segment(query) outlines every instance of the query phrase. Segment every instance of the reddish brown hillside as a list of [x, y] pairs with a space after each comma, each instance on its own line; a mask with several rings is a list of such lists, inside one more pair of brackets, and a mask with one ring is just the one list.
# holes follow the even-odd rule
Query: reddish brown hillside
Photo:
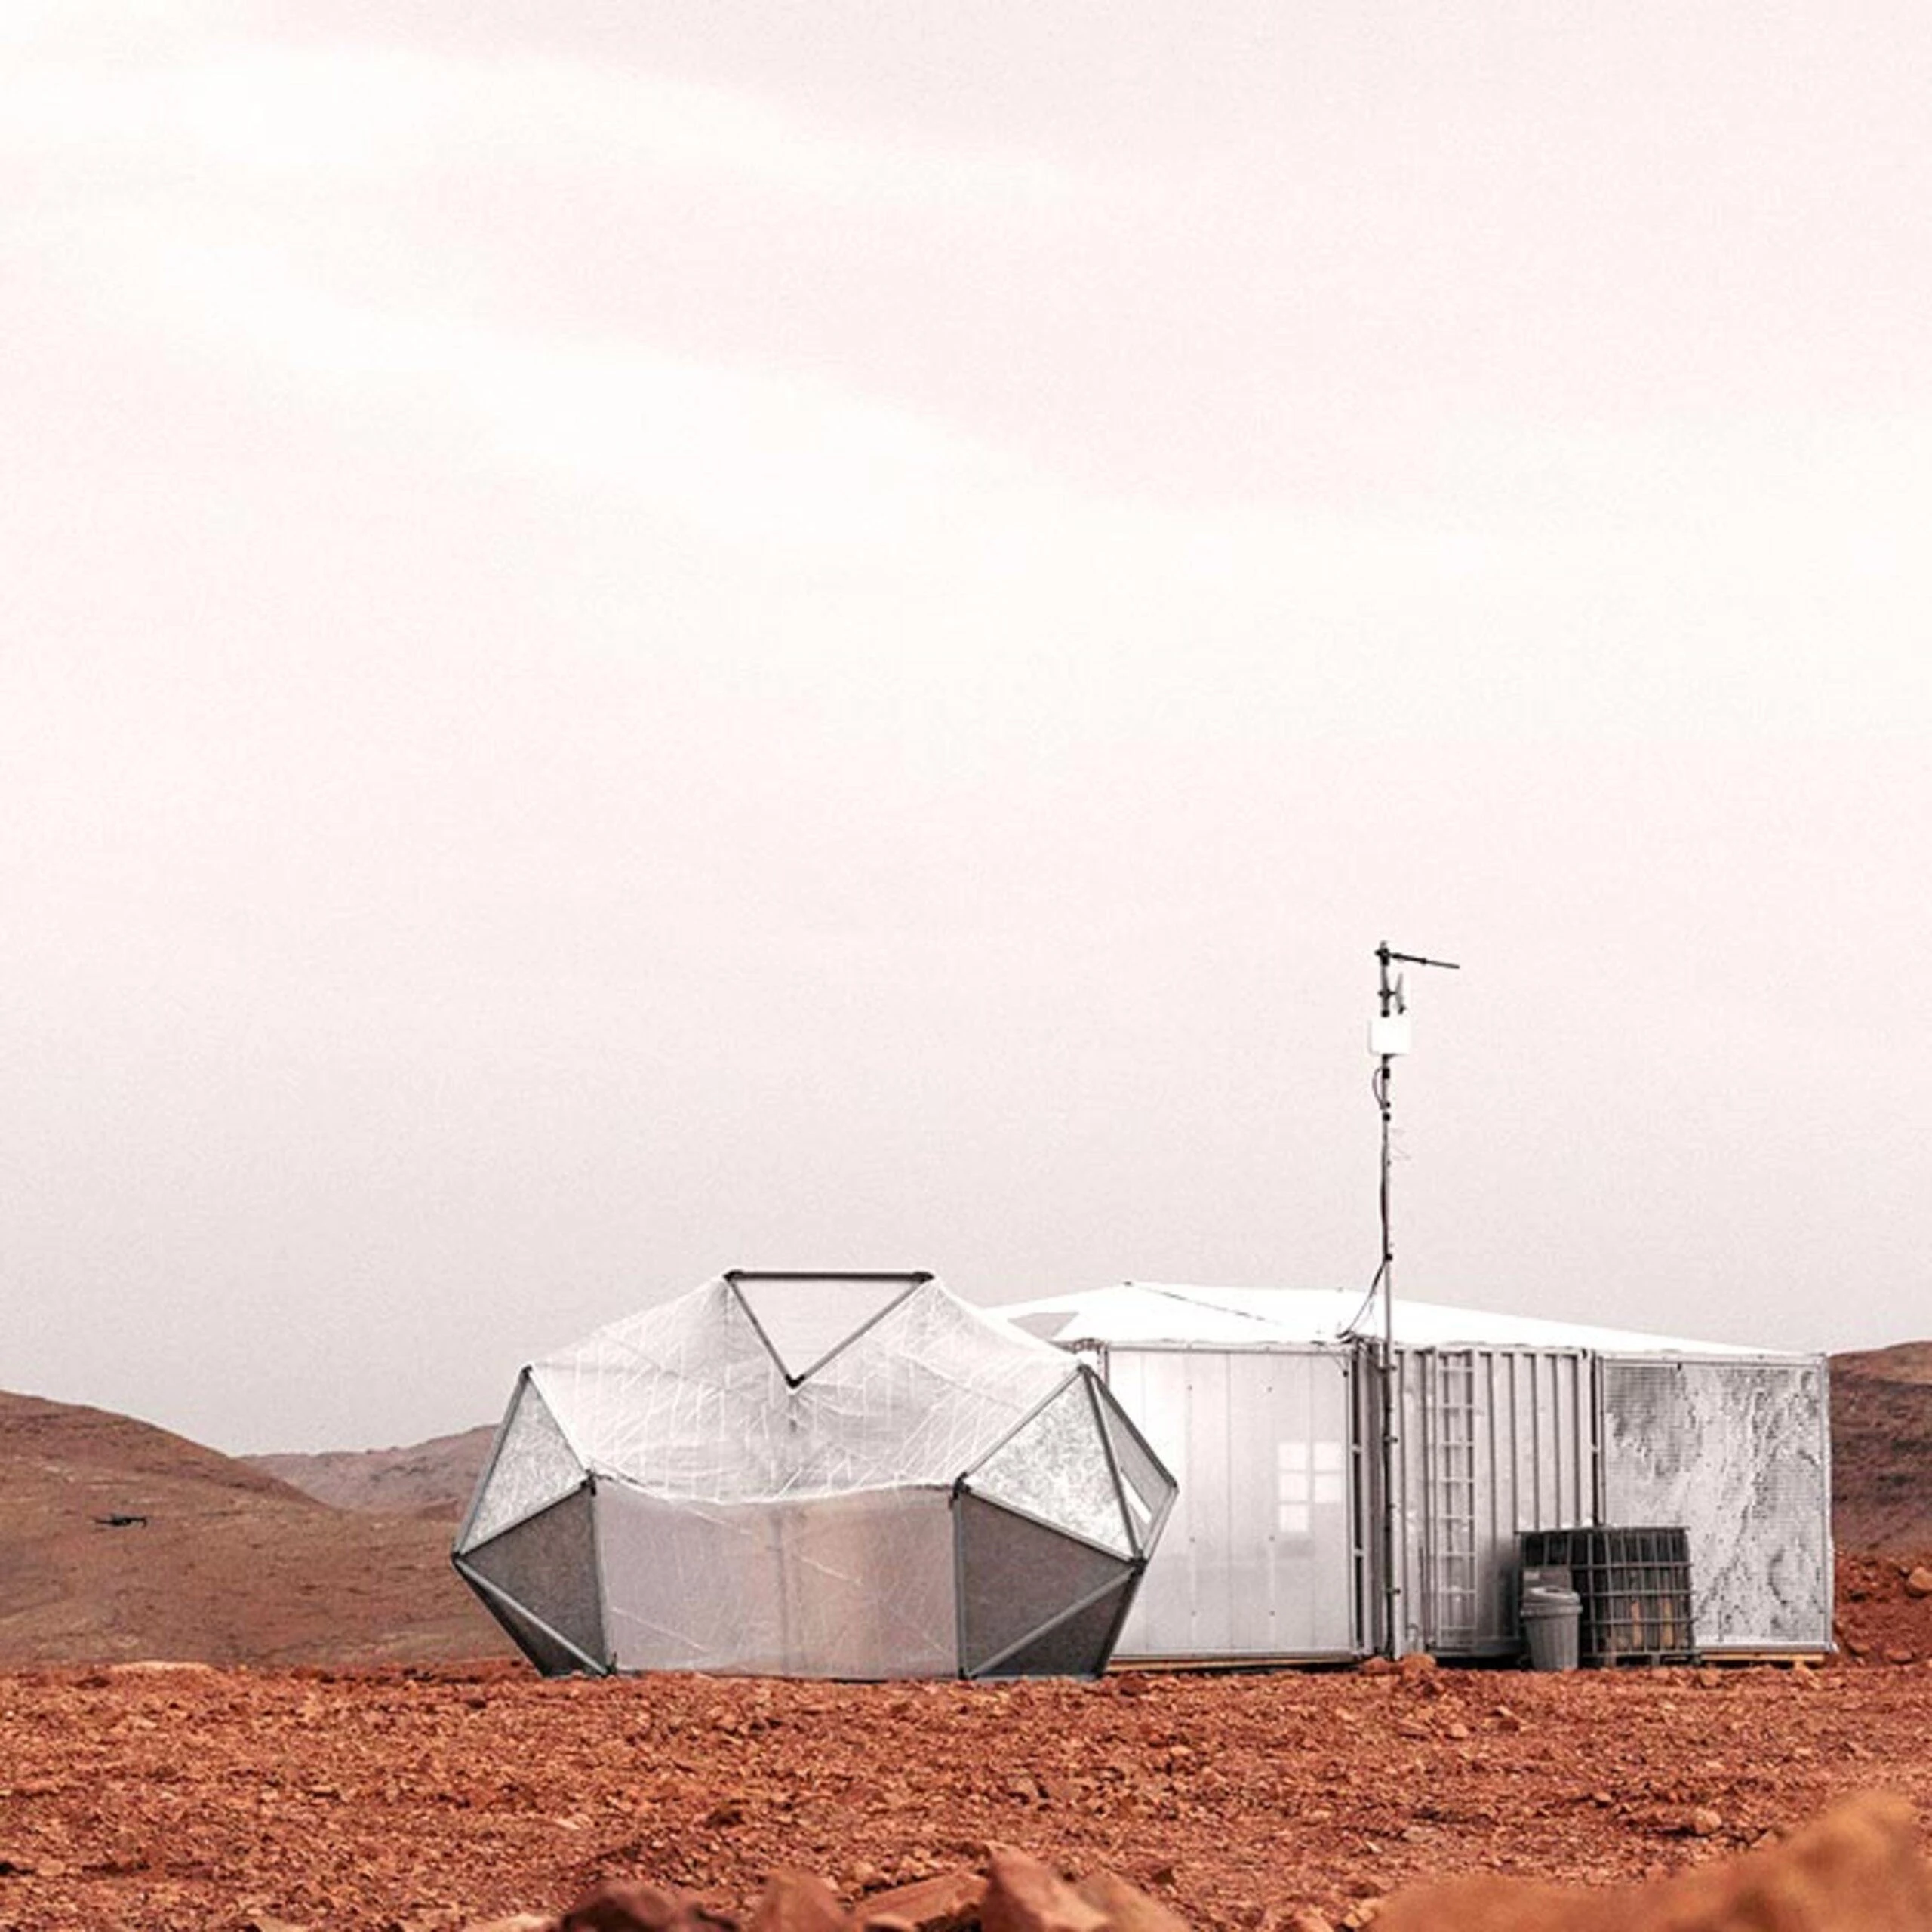
[[349, 1513], [326, 1507], [257, 1469], [147, 1424], [96, 1410], [0, 1392], [0, 1666], [162, 1657], [232, 1663], [405, 1662], [503, 1654], [504, 1642], [449, 1569], [446, 1526], [418, 1517]]
[[1915, 1342], [1883, 1349], [1838, 1355], [1831, 1361], [1834, 1531], [1841, 1550], [1863, 1553], [1922, 1552], [1932, 1548], [1932, 1342]]
[[366, 1451], [266, 1454], [249, 1458], [251, 1465], [319, 1500], [339, 1508], [434, 1515], [453, 1523], [468, 1506], [494, 1438], [494, 1426], [485, 1425], [457, 1434], [439, 1436], [411, 1446]]
[[1910, 1385], [1932, 1386], [1932, 1340], [1901, 1343], [1878, 1349], [1843, 1352], [1831, 1357], [1833, 1373], [1847, 1372], [1856, 1376]]

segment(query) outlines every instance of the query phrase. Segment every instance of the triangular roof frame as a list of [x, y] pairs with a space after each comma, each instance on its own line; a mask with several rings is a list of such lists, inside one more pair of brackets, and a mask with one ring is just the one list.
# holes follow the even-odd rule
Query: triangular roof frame
[[[789, 1388], [796, 1389], [853, 1345], [915, 1294], [937, 1278], [930, 1271], [768, 1271], [729, 1269], [721, 1276], [737, 1306], [742, 1310]], [[742, 1284], [761, 1281], [904, 1283], [903, 1289], [876, 1308], [867, 1318], [806, 1367], [795, 1372], [786, 1362], [742, 1289]]]

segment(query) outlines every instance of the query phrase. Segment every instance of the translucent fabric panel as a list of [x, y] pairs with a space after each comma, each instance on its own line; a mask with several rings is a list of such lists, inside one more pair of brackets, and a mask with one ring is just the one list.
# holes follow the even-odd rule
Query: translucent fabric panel
[[957, 1610], [949, 1491], [935, 1488], [860, 1492], [778, 1505], [790, 1617], [788, 1673], [862, 1679], [950, 1675], [958, 1669]]
[[607, 1601], [607, 1627], [614, 1664], [621, 1670], [770, 1670], [786, 1650], [782, 1574], [775, 1548], [775, 1527], [764, 1507], [658, 1498], [614, 1481], [599, 1482], [598, 1508]]
[[1069, 1374], [1066, 1355], [960, 1303], [934, 1281], [900, 1302], [792, 1392], [796, 1456], [788, 1488], [801, 1494], [905, 1482], [950, 1482], [976, 1462]]
[[587, 1487], [464, 1552], [465, 1567], [487, 1580], [514, 1604], [529, 1612], [592, 1660], [601, 1663], [606, 1658], [591, 1495]]
[[1132, 1595], [1134, 1578], [1130, 1577], [1061, 1620], [991, 1668], [985, 1675], [994, 1677], [1060, 1675], [1097, 1676], [1105, 1669]]
[[1137, 1553], [1148, 1554], [1155, 1546], [1177, 1493], [1175, 1480], [1159, 1461], [1106, 1385], [1096, 1383], [1094, 1390], [1118, 1475]]
[[1112, 1472], [1091, 1385], [1092, 1373], [1082, 1367], [1038, 1413], [968, 1473], [974, 1493], [1011, 1505], [1127, 1556], [1135, 1547]]
[[495, 1453], [458, 1547], [467, 1550], [488, 1540], [514, 1521], [579, 1487], [586, 1474], [541, 1395], [526, 1376], [518, 1381]]
[[666, 1500], [608, 1481], [597, 1494], [609, 1632], [617, 1667], [626, 1670], [674, 1669], [867, 1679], [950, 1674], [957, 1668], [952, 1543], [947, 1491], [907, 1489], [781, 1503], [720, 1504]]
[[1032, 1639], [1097, 1591], [1132, 1574], [1129, 1564], [1011, 1512], [968, 1491], [956, 1498], [961, 1618], [960, 1668], [969, 1676], [995, 1667], [1017, 1647]]
[[598, 1331], [580, 1344], [534, 1364], [531, 1375], [590, 1466], [668, 1494], [725, 1500], [769, 1493], [782, 1481], [787, 1454], [784, 1438], [786, 1379], [736, 1296], [721, 1278], [693, 1294]]
[[796, 1387], [791, 1386], [731, 1284], [722, 1277], [692, 1294], [611, 1327], [534, 1365], [532, 1377], [592, 1467], [664, 1496], [727, 1503], [909, 1484], [948, 1483], [983, 1454], [1068, 1374], [1063, 1353], [958, 1301], [935, 1281], [918, 1286]]
[[1825, 1647], [1830, 1643], [1832, 1594], [1825, 1376], [1818, 1363], [1605, 1358], [1601, 1365], [1605, 1522], [1615, 1526], [1683, 1526], [1688, 1532], [1694, 1635], [1700, 1648]]
[[857, 1275], [838, 1277], [736, 1273], [727, 1277], [789, 1377], [801, 1378], [916, 1286], [920, 1278], [912, 1275]]
[[[587, 1662], [515, 1607], [501, 1601], [487, 1589], [478, 1588], [475, 1592], [479, 1601], [534, 1666], [543, 1676], [552, 1677], [583, 1672], [589, 1668]], [[464, 1567], [462, 1558], [458, 1560], [459, 1570]]]

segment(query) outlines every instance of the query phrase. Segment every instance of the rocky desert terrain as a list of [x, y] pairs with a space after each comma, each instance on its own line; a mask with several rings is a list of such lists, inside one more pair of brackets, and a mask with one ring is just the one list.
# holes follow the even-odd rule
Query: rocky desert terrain
[[1876, 1786], [1932, 1815], [1932, 1539], [1924, 1534], [1932, 1349], [1835, 1364], [1838, 1401], [1839, 1655], [1822, 1668], [1758, 1666], [1555, 1675], [1424, 1667], [1212, 1676], [1118, 1672], [1098, 1683], [841, 1684], [680, 1678], [543, 1683], [514, 1659], [448, 1568], [448, 1537], [489, 1432], [356, 1457], [275, 1459], [275, 1467], [353, 1508], [126, 1418], [14, 1396], [0, 1403], [0, 1928], [366, 1927], [434, 1932], [514, 1912], [553, 1914], [601, 1881], [648, 1880], [741, 1913], [780, 1867], [822, 1873], [851, 1908], [910, 1881], [985, 1867], [993, 1844], [1017, 1846], [1068, 1872], [1114, 1871], [1195, 1927], [1302, 1929], [1366, 1924], [1392, 1890], [1429, 1877], [1484, 1872], [1607, 1885], [1694, 1869], [1779, 1838], [1835, 1798]]
[[0, 1393], [0, 1666], [164, 1657], [225, 1664], [396, 1663], [505, 1654], [506, 1644], [449, 1567], [450, 1513], [439, 1510], [349, 1512], [328, 1506], [253, 1466], [125, 1416]]
[[[1423, 1877], [1480, 1870], [1603, 1884], [1672, 1872], [1780, 1834], [1843, 1793], [1882, 1786], [1932, 1816], [1932, 1667], [1911, 1666], [1537, 1675], [1430, 1669], [1187, 1676], [1118, 1674], [1099, 1681], [860, 1685], [682, 1678], [544, 1682], [511, 1663], [415, 1671], [57, 1669], [0, 1677], [0, 1923], [13, 1927], [352, 1927], [429, 1932], [512, 1912], [555, 1912], [602, 1879], [649, 1879], [741, 1911], [775, 1868], [800, 1866], [826, 1875], [849, 1904], [884, 1887], [976, 1863], [997, 1841], [1080, 1872], [1105, 1865], [1147, 1890], [1196, 1927], [1286, 1926], [1302, 1911], [1339, 1926], [1398, 1886]], [[1932, 1649], [1932, 1602], [1915, 1609], [1920, 1651]]]

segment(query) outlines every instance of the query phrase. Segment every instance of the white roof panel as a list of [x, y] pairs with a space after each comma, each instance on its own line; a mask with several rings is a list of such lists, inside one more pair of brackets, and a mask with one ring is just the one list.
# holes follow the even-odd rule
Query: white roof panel
[[[1130, 1281], [1089, 1291], [1004, 1305], [995, 1311], [1061, 1344], [1088, 1340], [1118, 1345], [1160, 1343], [1209, 1346], [1334, 1345], [1354, 1334], [1375, 1340], [1383, 1332], [1380, 1299], [1366, 1301], [1360, 1290], [1233, 1287]], [[1394, 1337], [1399, 1345], [1423, 1347], [1466, 1346], [1583, 1349], [1596, 1352], [1718, 1356], [1785, 1354], [1777, 1351], [1429, 1303], [1398, 1294], [1395, 1303]]]

